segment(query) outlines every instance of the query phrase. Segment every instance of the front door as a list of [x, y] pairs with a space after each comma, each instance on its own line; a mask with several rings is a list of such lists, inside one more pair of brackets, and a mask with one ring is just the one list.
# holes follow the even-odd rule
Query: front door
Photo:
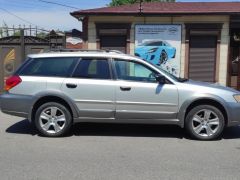
[[114, 119], [115, 109], [114, 99], [115, 97], [115, 86], [114, 82], [111, 78], [111, 74], [110, 72], [108, 60], [103, 58], [82, 58], [76, 68], [75, 72], [73, 73], [73, 77], [65, 79], [62, 88], [63, 92], [74, 100], [79, 110], [80, 114], [80, 118], [89, 119], [93, 118], [94, 119]]
[[146, 119], [159, 120], [176, 120], [176, 117], [178, 109], [178, 93], [177, 89], [175, 85], [170, 83], [163, 84], [159, 84], [156, 80], [155, 76], [156, 72], [145, 65], [138, 62], [115, 59], [114, 61], [115, 71], [117, 76], [116, 95], [116, 118], [119, 119], [142, 120]]

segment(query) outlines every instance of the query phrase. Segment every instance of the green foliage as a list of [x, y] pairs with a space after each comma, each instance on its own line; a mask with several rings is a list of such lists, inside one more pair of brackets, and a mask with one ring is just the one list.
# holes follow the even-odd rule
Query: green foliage
[[13, 34], [13, 36], [20, 36], [20, 34], [21, 34], [19, 30], [17, 32], [16, 30]]
[[[112, 0], [112, 2], [108, 5], [111, 6], [118, 6], [122, 5], [129, 4], [139, 3], [141, 1], [139, 0]], [[175, 0], [142, 0], [142, 2], [175, 2]]]
[[45, 38], [48, 34], [44, 32], [40, 32], [36, 34], [36, 37], [43, 38]]
[[4, 37], [3, 36], [3, 28], [0, 27], [0, 38]]

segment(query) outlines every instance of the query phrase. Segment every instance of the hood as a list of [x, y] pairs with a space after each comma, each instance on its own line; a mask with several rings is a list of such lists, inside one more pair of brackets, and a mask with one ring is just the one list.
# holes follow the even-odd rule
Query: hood
[[198, 81], [190, 80], [187, 81], [182, 84], [186, 84], [195, 86], [199, 86], [207, 88], [211, 88], [221, 90], [230, 92], [234, 93], [238, 93], [239, 94], [240, 92], [232, 88], [223, 86], [218, 84], [219, 83], [210, 83]]
[[158, 48], [158, 46], [138, 46], [134, 49], [137, 51], [147, 51], [154, 48]]

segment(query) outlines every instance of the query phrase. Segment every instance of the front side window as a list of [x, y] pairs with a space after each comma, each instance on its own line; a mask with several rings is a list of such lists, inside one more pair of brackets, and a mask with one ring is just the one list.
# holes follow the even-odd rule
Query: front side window
[[111, 79], [110, 71], [108, 61], [107, 59], [94, 59], [88, 58], [90, 59], [84, 59], [80, 60], [80, 61], [74, 73], [73, 72], [73, 77], [80, 78], [98, 79]]
[[79, 58], [77, 57], [56, 57], [52, 58], [35, 58], [33, 59], [22, 68], [21, 67], [20, 72], [18, 72], [19, 75], [28, 76], [41, 76], [60, 77], [66, 77], [70, 75], [76, 63]]
[[135, 81], [148, 82], [156, 82], [156, 77], [155, 79], [156, 72], [144, 65], [140, 63], [136, 62], [127, 61], [123, 60], [115, 60], [115, 66], [117, 77], [118, 79], [125, 80]]

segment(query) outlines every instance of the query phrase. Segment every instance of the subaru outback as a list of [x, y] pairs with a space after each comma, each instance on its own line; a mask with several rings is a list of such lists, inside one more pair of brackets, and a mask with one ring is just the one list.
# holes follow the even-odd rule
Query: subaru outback
[[158, 67], [136, 57], [113, 51], [79, 51], [77, 52], [53, 52], [31, 55], [13, 75], [6, 80], [5, 93], [0, 96], [1, 111], [8, 114], [26, 118], [35, 125], [40, 134], [50, 137], [64, 136], [71, 129], [72, 124], [79, 122], [116, 123], [170, 124], [179, 126], [186, 129], [193, 138], [203, 140], [209, 140], [217, 138], [222, 134], [224, 128], [240, 124], [240, 92], [236, 90], [218, 85], [179, 78], [172, 75]]

